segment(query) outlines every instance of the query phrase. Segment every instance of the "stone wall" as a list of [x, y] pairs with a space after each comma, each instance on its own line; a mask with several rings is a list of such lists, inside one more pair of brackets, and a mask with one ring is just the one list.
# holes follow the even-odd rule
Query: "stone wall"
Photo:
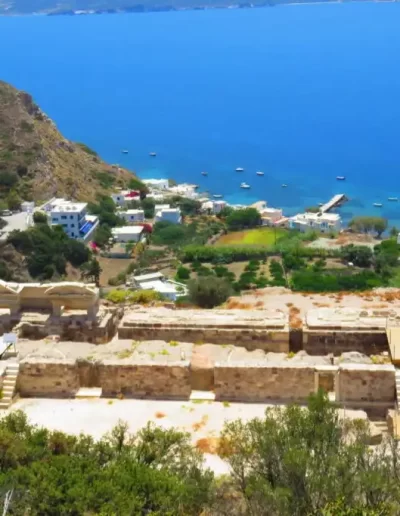
[[303, 330], [303, 349], [311, 355], [324, 355], [330, 353], [335, 355], [339, 355], [344, 352], [355, 351], [368, 355], [377, 354], [389, 350], [386, 332], [383, 330], [357, 330], [353, 331], [343, 330], [324, 330], [320, 329], [306, 330]]
[[121, 394], [127, 397], [144, 398], [179, 399], [188, 399], [191, 392], [189, 365], [187, 361], [171, 364], [132, 364], [115, 361], [93, 362], [82, 360], [57, 360], [35, 359], [21, 360], [17, 389], [22, 397], [73, 397], [80, 387], [101, 387], [105, 396], [111, 397]]
[[221, 364], [217, 363], [214, 372], [216, 399], [239, 401], [259, 402], [272, 400], [289, 401], [305, 401], [309, 394], [315, 391], [315, 375], [313, 366], [279, 366], [263, 365], [258, 367], [235, 364]]
[[120, 393], [127, 397], [141, 398], [176, 399], [188, 399], [191, 392], [189, 365], [189, 361], [182, 361], [178, 363], [166, 365], [156, 364], [128, 364], [116, 363], [113, 361], [105, 361], [99, 367], [99, 385], [103, 390], [103, 396], [114, 396]]
[[378, 365], [348, 364], [340, 367], [336, 377], [337, 387], [337, 399], [340, 403], [351, 402], [394, 402], [395, 398], [395, 368], [391, 365]]
[[42, 359], [32, 359], [21, 360], [20, 365], [17, 388], [22, 397], [73, 397], [79, 388], [79, 384], [78, 371], [76, 365], [75, 360], [66, 360]]

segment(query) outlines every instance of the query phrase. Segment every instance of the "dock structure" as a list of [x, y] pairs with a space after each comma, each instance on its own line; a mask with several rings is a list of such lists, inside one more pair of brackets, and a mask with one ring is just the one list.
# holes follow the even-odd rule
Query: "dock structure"
[[320, 212], [325, 213], [329, 212], [331, 209], [341, 204], [347, 200], [347, 197], [343, 194], [336, 194], [326, 203], [322, 206], [320, 208]]

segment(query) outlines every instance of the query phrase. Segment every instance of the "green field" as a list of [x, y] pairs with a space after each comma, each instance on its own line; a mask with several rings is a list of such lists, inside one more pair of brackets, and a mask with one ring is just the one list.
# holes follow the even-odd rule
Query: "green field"
[[287, 230], [279, 228], [275, 229], [271, 228], [258, 228], [249, 230], [234, 232], [222, 236], [215, 244], [216, 246], [233, 245], [265, 245], [267, 246], [274, 245], [275, 241], [275, 233], [276, 235], [276, 241], [278, 241], [287, 235]]

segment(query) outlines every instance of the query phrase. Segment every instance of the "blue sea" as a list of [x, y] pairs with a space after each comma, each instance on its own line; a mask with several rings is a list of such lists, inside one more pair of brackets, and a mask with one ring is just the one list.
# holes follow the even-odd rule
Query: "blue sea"
[[[142, 178], [165, 177], [196, 183], [213, 194], [223, 194], [229, 202], [247, 203], [262, 199], [289, 215], [328, 199], [336, 193], [345, 193], [351, 200], [340, 209], [346, 220], [357, 214], [381, 214], [400, 226], [400, 203], [387, 202], [388, 197], [400, 197], [400, 3], [360, 3], [292, 5], [249, 10], [237, 9], [138, 14], [62, 17], [39, 16], [0, 18], [0, 78], [30, 92], [68, 138], [86, 143], [111, 163], [119, 163], [135, 171]], [[252, 185], [250, 191], [240, 190], [242, 180]], [[383, 202], [383, 208], [373, 208], [373, 202]], [[336, 175], [346, 176], [346, 181], [337, 182]], [[255, 176], [256, 170], [265, 171], [264, 177]], [[243, 173], [234, 172], [236, 167], [246, 168]], [[148, 157], [151, 151], [157, 152], [157, 158]]]

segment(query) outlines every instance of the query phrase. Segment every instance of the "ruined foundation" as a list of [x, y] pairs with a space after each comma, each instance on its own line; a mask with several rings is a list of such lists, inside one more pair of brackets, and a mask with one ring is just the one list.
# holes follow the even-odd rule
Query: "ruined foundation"
[[197, 343], [230, 344], [242, 346], [249, 350], [259, 349], [276, 352], [289, 352], [289, 338], [288, 315], [278, 310], [274, 311], [260, 310], [254, 311], [232, 310], [173, 310], [165, 308], [149, 309], [139, 308], [130, 311], [125, 314], [118, 328], [118, 335], [119, 339], [181, 341]]

